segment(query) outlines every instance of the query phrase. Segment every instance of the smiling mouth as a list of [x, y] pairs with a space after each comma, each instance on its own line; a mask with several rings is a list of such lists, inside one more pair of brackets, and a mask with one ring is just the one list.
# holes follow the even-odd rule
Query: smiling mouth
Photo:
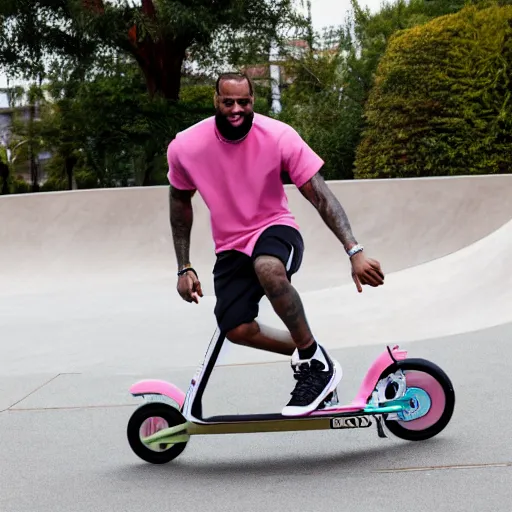
[[234, 125], [238, 125], [242, 123], [243, 121], [243, 116], [238, 115], [236, 116], [229, 116], [228, 119], [230, 123]]

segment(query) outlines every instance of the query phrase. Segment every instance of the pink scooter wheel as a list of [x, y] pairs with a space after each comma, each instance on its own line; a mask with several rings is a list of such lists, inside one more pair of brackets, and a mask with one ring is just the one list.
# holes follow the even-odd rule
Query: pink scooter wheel
[[[386, 414], [383, 419], [386, 426], [393, 435], [402, 439], [412, 441], [419, 441], [431, 438], [439, 434], [448, 424], [453, 414], [455, 403], [455, 395], [451, 381], [445, 372], [432, 362], [422, 359], [407, 359], [399, 364], [405, 376], [407, 389], [414, 388], [418, 389], [428, 396], [430, 403], [428, 411], [419, 418], [406, 421], [399, 419], [389, 419]], [[390, 371], [397, 371], [391, 367]]]

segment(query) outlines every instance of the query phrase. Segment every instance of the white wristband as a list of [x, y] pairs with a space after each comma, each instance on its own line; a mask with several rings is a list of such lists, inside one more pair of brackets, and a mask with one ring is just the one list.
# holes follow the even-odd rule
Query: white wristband
[[349, 258], [353, 257], [356, 254], [363, 251], [364, 247], [361, 245], [359, 244], [354, 245], [351, 249], [347, 251]]

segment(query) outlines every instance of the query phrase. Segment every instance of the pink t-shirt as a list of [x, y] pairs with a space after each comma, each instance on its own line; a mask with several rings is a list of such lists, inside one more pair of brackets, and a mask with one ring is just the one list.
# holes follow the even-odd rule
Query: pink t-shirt
[[176, 138], [169, 144], [167, 154], [169, 167], [168, 178], [171, 185], [179, 189], [198, 191], [210, 211], [211, 226], [216, 252], [233, 249], [250, 255], [260, 234], [270, 225], [287, 225], [300, 229], [288, 207], [288, 201], [281, 179], [281, 172], [286, 171], [295, 185], [300, 187], [319, 171], [324, 162], [302, 139], [296, 131], [286, 123], [255, 113], [252, 129], [244, 140], [237, 143], [225, 141], [217, 131], [214, 117], [208, 118], [177, 134]]

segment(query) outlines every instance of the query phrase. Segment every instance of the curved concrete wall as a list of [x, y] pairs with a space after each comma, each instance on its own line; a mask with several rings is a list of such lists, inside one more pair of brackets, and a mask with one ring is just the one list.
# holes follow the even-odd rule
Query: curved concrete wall
[[[199, 197], [195, 202], [192, 254], [207, 295], [196, 305], [183, 302], [176, 292], [175, 261], [169, 227], [166, 187], [146, 189], [119, 189], [4, 197], [0, 198], [0, 299], [2, 346], [1, 357], [3, 372], [18, 375], [28, 372], [138, 371], [198, 364], [215, 327], [211, 272], [213, 252], [207, 212]], [[402, 343], [436, 336], [462, 333], [512, 321], [512, 200], [512, 176], [330, 183], [348, 212], [358, 239], [382, 262], [386, 275], [385, 286], [358, 294], [351, 280], [348, 261], [340, 245], [310, 205], [292, 187], [288, 187], [291, 206], [303, 228], [306, 247], [304, 266], [294, 281], [299, 290], [315, 336], [328, 348], [369, 344]], [[286, 358], [227, 344], [220, 363], [282, 360]], [[261, 304], [259, 319], [266, 324], [283, 327], [265, 298]]]
[[[47, 287], [65, 286], [67, 280], [100, 278], [106, 275], [138, 279], [173, 276], [176, 268], [168, 217], [167, 187], [76, 191], [0, 197], [0, 278], [12, 291], [42, 284]], [[380, 260], [386, 273], [392, 272], [444, 256], [470, 244], [490, 233], [512, 218], [512, 174], [499, 176], [338, 182], [330, 182], [330, 186], [346, 210], [357, 238], [367, 249], [368, 254]], [[301, 289], [310, 290], [350, 282], [349, 265], [340, 243], [323, 223], [318, 214], [293, 186], [286, 186], [290, 205], [301, 227], [306, 245], [303, 268], [294, 280]], [[208, 212], [198, 196], [194, 201], [195, 216], [192, 237], [192, 262], [202, 272], [206, 293], [211, 293], [211, 270], [214, 259]]]

